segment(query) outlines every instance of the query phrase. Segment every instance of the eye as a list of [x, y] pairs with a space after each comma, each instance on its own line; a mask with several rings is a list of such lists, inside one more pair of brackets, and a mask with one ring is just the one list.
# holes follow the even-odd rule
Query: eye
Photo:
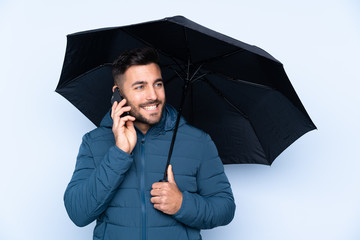
[[135, 88], [135, 90], [139, 90], [143, 89], [144, 86], [142, 85], [137, 85]]
[[163, 86], [163, 82], [157, 82], [156, 84], [155, 82], [155, 87], [159, 87], [159, 88]]

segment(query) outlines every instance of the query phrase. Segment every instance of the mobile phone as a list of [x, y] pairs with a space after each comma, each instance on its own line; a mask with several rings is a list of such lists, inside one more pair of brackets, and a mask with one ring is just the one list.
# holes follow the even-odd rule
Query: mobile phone
[[118, 103], [123, 99], [123, 98], [120, 93], [119, 90], [119, 88], [115, 88], [115, 90], [111, 98], [111, 105], [113, 105], [116, 100]]
[[[120, 93], [119, 88], [115, 88], [114, 92], [111, 98], [111, 105], [113, 105], [116, 100], [119, 103], [123, 98]], [[121, 117], [123, 117], [129, 115], [129, 112], [126, 112], [122, 114]]]

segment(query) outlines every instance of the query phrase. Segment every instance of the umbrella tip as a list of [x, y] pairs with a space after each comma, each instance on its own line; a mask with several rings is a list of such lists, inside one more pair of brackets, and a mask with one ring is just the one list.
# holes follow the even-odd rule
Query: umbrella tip
[[181, 15], [176, 15], [171, 17], [167, 17], [163, 20], [177, 19], [187, 19], [183, 16]]

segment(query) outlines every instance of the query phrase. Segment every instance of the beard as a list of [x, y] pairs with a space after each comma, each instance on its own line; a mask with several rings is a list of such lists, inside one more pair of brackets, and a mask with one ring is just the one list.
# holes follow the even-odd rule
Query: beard
[[[155, 101], [150, 101], [143, 104], [141, 104], [136, 107], [130, 102], [128, 101], [126, 105], [131, 106], [130, 115], [136, 118], [135, 122], [136, 121], [142, 123], [147, 124], [151, 126], [155, 125], [155, 124], [159, 123], [162, 117], [163, 111], [165, 104], [165, 102], [161, 102], [160, 100], [153, 100]], [[152, 105], [154, 104], [158, 104], [158, 107], [160, 107], [160, 114], [158, 118], [156, 119], [151, 119], [147, 118], [142, 114], [140, 113], [139, 109], [148, 105]], [[152, 114], [149, 115], [151, 116], [155, 116], [158, 114], [156, 113]]]

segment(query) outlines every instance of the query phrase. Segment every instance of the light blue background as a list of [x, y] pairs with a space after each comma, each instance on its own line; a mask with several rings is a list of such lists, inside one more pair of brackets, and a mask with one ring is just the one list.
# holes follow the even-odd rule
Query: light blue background
[[76, 227], [69, 219], [63, 206], [63, 193], [71, 176], [82, 135], [95, 127], [78, 110], [54, 91], [60, 75], [65, 51], [67, 34], [85, 30], [136, 23], [177, 15], [182, 15], [200, 24], [250, 44], [263, 48], [283, 63], [286, 71], [299, 96], [318, 129], [305, 135], [281, 154], [271, 167], [259, 165], [233, 165], [224, 167], [232, 184], [237, 206], [235, 218], [229, 226], [203, 231], [203, 239], [280, 240], [324, 239], [329, 240], [360, 240], [360, 157], [359, 125], [360, 15], [360, 6], [357, 0], [335, 1], [331, 0], [275, 1], [258, 0], [252, 1], [212, 1], [208, 0], [160, 1], [42, 1], [0, 0], [0, 107], [1, 111], [0, 240], [38, 240], [91, 239], [93, 224], [83, 228]]

